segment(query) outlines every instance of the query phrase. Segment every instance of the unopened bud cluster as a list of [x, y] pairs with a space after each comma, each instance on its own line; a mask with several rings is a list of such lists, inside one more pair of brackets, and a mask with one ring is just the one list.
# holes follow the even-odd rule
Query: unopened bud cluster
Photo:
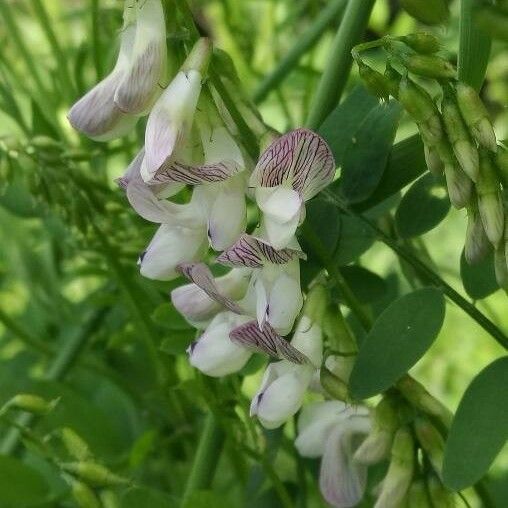
[[[368, 43], [368, 47], [379, 46], [384, 48], [389, 56], [384, 74], [368, 67], [361, 59], [362, 44], [354, 48], [353, 54], [359, 65], [361, 75], [368, 89], [385, 101], [388, 95], [399, 101], [418, 127], [424, 146], [425, 159], [429, 170], [438, 178], [444, 175], [449, 197], [453, 206], [459, 209], [466, 207], [468, 218], [465, 246], [465, 256], [468, 263], [478, 263], [494, 248], [496, 275], [500, 288], [508, 289], [507, 237], [508, 227], [503, 192], [506, 188], [506, 150], [497, 144], [496, 136], [487, 111], [479, 95], [471, 86], [456, 80], [456, 71], [450, 63], [436, 54], [440, 48], [439, 40], [430, 33], [424, 32], [395, 38], [386, 37], [375, 43]], [[432, 95], [410, 75], [437, 82], [442, 92], [437, 98]]]

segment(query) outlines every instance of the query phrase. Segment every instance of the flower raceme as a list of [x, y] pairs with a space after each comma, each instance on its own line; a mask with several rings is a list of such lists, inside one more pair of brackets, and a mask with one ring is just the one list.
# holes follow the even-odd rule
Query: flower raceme
[[132, 129], [140, 116], [148, 113], [160, 91], [160, 84], [164, 76], [166, 65], [166, 33], [163, 10], [160, 0], [130, 0], [125, 3], [124, 12], [124, 24], [120, 39], [120, 48], [116, 64], [111, 73], [74, 104], [68, 114], [69, 121], [74, 128], [91, 138], [100, 141], [106, 141], [124, 135]]

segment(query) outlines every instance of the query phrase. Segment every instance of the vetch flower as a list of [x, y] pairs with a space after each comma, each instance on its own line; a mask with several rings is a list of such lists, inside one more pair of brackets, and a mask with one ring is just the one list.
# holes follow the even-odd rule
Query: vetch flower
[[292, 245], [280, 250], [275, 250], [266, 240], [250, 235], [244, 234], [232, 246], [217, 257], [217, 262], [227, 266], [252, 268], [253, 272], [249, 289], [246, 298], [246, 305], [255, 305], [255, 313], [260, 329], [264, 327], [265, 323], [269, 323], [279, 334], [285, 335], [292, 329], [294, 322], [303, 304], [303, 299], [300, 286], [299, 259], [303, 254], [295, 240]]
[[367, 476], [367, 467], [355, 461], [353, 456], [362, 439], [370, 430], [371, 425], [367, 409], [360, 406], [350, 406], [338, 401], [325, 401], [309, 404], [303, 408], [298, 421], [298, 434], [295, 445], [300, 455], [312, 458], [322, 457], [320, 469], [320, 490], [326, 501], [336, 508], [351, 508], [360, 502], [365, 492]]
[[174, 161], [178, 161], [180, 155], [189, 147], [185, 145], [190, 133], [202, 85], [203, 74], [206, 70], [211, 53], [211, 42], [205, 38], [201, 38], [196, 43], [180, 70], [156, 102], [148, 118], [145, 135], [145, 156], [141, 170], [142, 176], [145, 182], [150, 182], [154, 176], [164, 165]]
[[250, 410], [251, 416], [257, 416], [262, 425], [266, 428], [271, 429], [279, 427], [300, 409], [305, 394], [315, 372], [321, 363], [322, 355], [322, 334], [320, 325], [311, 321], [307, 315], [303, 315], [298, 324], [291, 344], [296, 350], [305, 355], [309, 362], [301, 364], [296, 364], [287, 360], [271, 363], [267, 367], [260, 388], [252, 400]]
[[249, 185], [255, 188], [256, 201], [263, 214], [262, 225], [266, 231], [268, 240], [274, 249], [281, 249], [287, 246], [293, 237], [298, 226], [305, 217], [305, 202], [313, 197], [333, 180], [335, 169], [334, 158], [326, 142], [314, 132], [301, 128], [284, 135], [274, 141], [262, 154], [251, 176]]
[[191, 364], [205, 374], [214, 377], [224, 376], [240, 370], [246, 363], [251, 356], [252, 352], [248, 349], [231, 341], [229, 337], [231, 330], [244, 323], [250, 318], [233, 313], [229, 310], [218, 314], [213, 318], [201, 337], [191, 344], [187, 350]]
[[128, 0], [124, 8], [124, 26], [122, 30], [120, 48], [116, 64], [112, 72], [72, 106], [68, 114], [68, 119], [74, 128], [93, 139], [101, 141], [106, 141], [123, 135], [132, 129], [140, 115], [146, 114], [160, 91], [160, 82], [165, 72], [166, 54], [166, 34], [163, 9], [160, 0], [146, 0], [142, 1]]

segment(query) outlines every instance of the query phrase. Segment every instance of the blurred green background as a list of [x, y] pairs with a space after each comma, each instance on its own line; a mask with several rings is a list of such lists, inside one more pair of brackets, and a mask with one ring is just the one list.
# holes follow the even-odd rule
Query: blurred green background
[[[249, 488], [268, 493], [261, 506], [279, 506], [273, 482], [294, 482], [299, 470], [292, 458], [291, 440], [286, 437], [275, 466], [269, 465], [255, 446], [260, 432], [248, 419], [248, 402], [260, 379], [259, 365], [251, 364], [241, 390], [236, 377], [214, 383], [190, 369], [183, 351], [195, 334], [169, 305], [167, 295], [173, 284], [142, 280], [136, 270], [136, 259], [155, 229], [133, 214], [113, 181], [129, 163], [143, 139], [143, 121], [130, 137], [104, 145], [78, 137], [64, 118], [70, 105], [110, 70], [116, 56], [118, 31], [121, 25], [122, 2], [103, 0], [2, 0], [0, 12], [0, 405], [17, 392], [32, 392], [63, 399], [55, 411], [36, 424], [41, 435], [63, 425], [71, 426], [85, 438], [98, 458], [154, 490], [130, 492], [124, 506], [171, 506], [171, 496], [179, 496], [191, 463], [202, 416], [209, 404], [222, 408], [232, 438], [221, 461], [213, 492], [203, 494], [199, 502], [210, 506], [247, 506]], [[264, 79], [322, 11], [326, 2], [318, 0], [204, 0], [191, 3], [200, 30], [231, 55], [248, 96], [256, 98], [264, 121], [281, 132], [303, 124], [339, 20], [332, 20], [317, 41], [276, 89], [261, 99], [260, 88]], [[454, 410], [468, 382], [503, 351], [478, 325], [449, 303], [444, 328], [430, 353], [414, 368], [414, 376]], [[23, 458], [24, 469], [17, 470], [0, 455], [0, 507], [47, 506], [71, 506], [64, 482], [36, 452], [19, 446], [19, 439], [0, 421], [0, 451]], [[433, 263], [452, 286], [464, 294], [459, 270], [466, 223], [465, 211], [452, 211], [437, 228], [421, 237]], [[508, 139], [508, 50], [498, 42], [493, 48], [483, 95], [494, 118], [499, 139]], [[376, 0], [366, 39], [414, 32], [418, 24], [393, 1]], [[496, 286], [489, 266], [479, 270], [473, 285], [479, 292], [477, 306], [503, 329], [508, 329], [507, 295]], [[402, 272], [394, 255], [380, 244], [369, 242], [357, 263], [387, 279]], [[508, 452], [497, 459], [490, 482], [501, 506], [508, 506]], [[189, 33], [172, 2], [166, 2], [170, 43], [178, 54]], [[449, 27], [435, 29], [452, 57], [458, 46], [458, 6], [454, 1]], [[309, 506], [323, 506], [316, 485], [307, 480]], [[416, 131], [407, 118], [397, 134], [399, 140]], [[359, 79], [354, 68], [348, 83], [348, 92]], [[157, 367], [167, 374], [162, 385], [157, 376]]]

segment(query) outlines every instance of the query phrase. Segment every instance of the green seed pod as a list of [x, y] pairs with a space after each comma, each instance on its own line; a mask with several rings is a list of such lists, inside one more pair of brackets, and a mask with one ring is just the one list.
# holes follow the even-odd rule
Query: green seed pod
[[426, 54], [431, 54], [435, 53], [440, 50], [440, 43], [438, 38], [429, 32], [416, 32], [418, 33], [410, 34], [397, 39], [403, 42], [410, 47], [415, 51], [419, 53]]
[[495, 159], [496, 165], [497, 173], [504, 188], [508, 190], [508, 150], [504, 149], [505, 148], [500, 148], [497, 152], [496, 157], [496, 161]]
[[84, 483], [76, 480], [73, 480], [71, 484], [71, 493], [79, 508], [101, 508], [101, 504], [98, 499], [93, 490]]
[[350, 398], [347, 384], [344, 381], [334, 374], [323, 365], [320, 370], [320, 381], [321, 385], [324, 389], [333, 399], [340, 400], [346, 402], [350, 401]]
[[476, 91], [470, 86], [460, 82], [456, 86], [456, 90], [457, 102], [463, 118], [471, 133], [478, 143], [493, 152], [497, 152], [497, 146], [495, 133], [487, 111], [482, 101]]
[[433, 25], [441, 24], [445, 23], [449, 15], [448, 6], [445, 0], [400, 0], [401, 6], [413, 17], [424, 24]]
[[424, 150], [425, 158], [427, 166], [430, 172], [436, 176], [441, 176], [444, 171], [444, 166], [435, 148], [424, 145]]
[[6, 403], [5, 407], [13, 408], [39, 415], [44, 415], [53, 410], [58, 403], [59, 399], [48, 401], [39, 396], [31, 394], [17, 394]]
[[387, 80], [388, 85], [388, 89], [391, 96], [398, 99], [400, 82], [403, 76], [394, 68], [388, 62], [385, 69], [384, 75]]
[[115, 474], [103, 465], [88, 461], [64, 463], [60, 464], [60, 466], [63, 470], [72, 474], [78, 477], [85, 482], [95, 487], [110, 487], [128, 484], [128, 480]]
[[382, 74], [360, 61], [358, 61], [359, 73], [368, 91], [372, 94], [384, 100], [388, 100], [390, 93], [390, 84], [386, 77]]
[[85, 461], [90, 459], [92, 455], [88, 446], [86, 442], [72, 429], [68, 427], [66, 427], [60, 430], [60, 437], [66, 449], [71, 456], [79, 461]]
[[487, 236], [493, 245], [496, 246], [504, 235], [504, 211], [501, 193], [498, 179], [490, 155], [484, 150], [480, 150], [480, 168], [479, 177], [476, 186], [478, 197], [478, 206], [480, 214]]
[[424, 482], [421, 480], [414, 480], [409, 489], [407, 497], [407, 501], [406, 508], [432, 508], [429, 503]]
[[431, 477], [428, 483], [428, 488], [429, 494], [433, 507], [440, 508], [456, 508], [456, 501], [455, 503], [456, 494], [445, 487], [439, 479], [435, 477]]
[[508, 42], [508, 13], [503, 13], [500, 9], [493, 6], [483, 6], [474, 10], [474, 20], [478, 27], [482, 29], [484, 32], [488, 33], [490, 37]]
[[477, 181], [479, 168], [479, 156], [476, 146], [472, 141], [471, 137], [467, 128], [463, 121], [460, 111], [454, 99], [449, 94], [445, 94], [442, 104], [442, 114], [446, 132], [458, 162], [467, 175], [475, 182]]
[[417, 418], [415, 422], [415, 430], [418, 441], [421, 447], [425, 452], [438, 476], [441, 476], [444, 452], [444, 439], [432, 423], [427, 418]]
[[409, 55], [402, 59], [406, 68], [411, 72], [417, 75], [430, 78], [441, 79], [456, 78], [456, 69], [452, 64], [442, 58], [435, 55], [430, 55], [412, 54], [414, 55]]
[[355, 453], [354, 458], [357, 462], [367, 465], [375, 464], [388, 456], [393, 442], [394, 435], [399, 424], [396, 404], [392, 397], [384, 396], [375, 408], [373, 416], [373, 427], [371, 431]]
[[414, 445], [412, 436], [410, 430], [406, 427], [402, 427], [396, 432], [392, 447], [390, 464], [386, 475], [384, 479], [381, 492], [375, 504], [375, 508], [385, 508], [397, 506], [403, 501], [407, 493], [413, 477], [414, 469]]
[[482, 260], [487, 256], [491, 249], [491, 245], [486, 235], [478, 209], [477, 200], [473, 198], [467, 208], [468, 221], [467, 226], [464, 251], [466, 261], [471, 265], [479, 263]]
[[501, 242], [495, 250], [494, 263], [496, 280], [500, 288], [505, 289], [503, 290], [508, 291], [508, 270], [506, 252], [505, 247], [505, 243]]

